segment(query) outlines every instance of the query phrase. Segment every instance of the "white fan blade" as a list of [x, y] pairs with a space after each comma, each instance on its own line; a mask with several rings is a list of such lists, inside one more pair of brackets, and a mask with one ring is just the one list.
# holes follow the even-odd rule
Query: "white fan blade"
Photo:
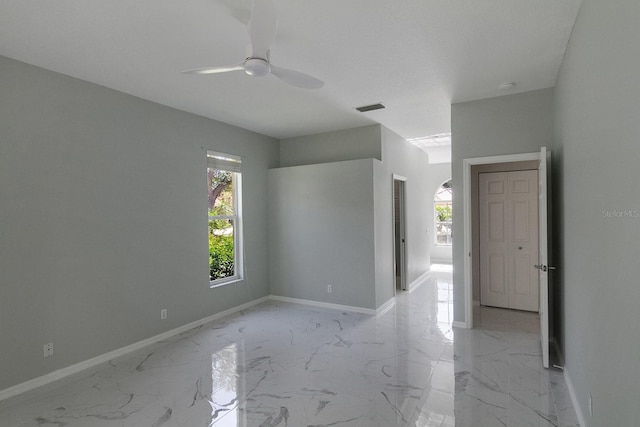
[[199, 75], [222, 73], [234, 71], [239, 71], [244, 70], [244, 62], [236, 65], [223, 67], [207, 67], [188, 70], [181, 72], [184, 74], [201, 74]]
[[277, 22], [275, 6], [272, 0], [255, 0], [249, 23], [249, 31], [252, 47], [252, 57], [263, 59], [267, 59], [267, 52], [274, 41], [276, 36], [277, 26]]
[[298, 71], [282, 68], [271, 65], [271, 73], [285, 82], [299, 88], [308, 89], [316, 89], [321, 88], [324, 84], [324, 82], [318, 79]]

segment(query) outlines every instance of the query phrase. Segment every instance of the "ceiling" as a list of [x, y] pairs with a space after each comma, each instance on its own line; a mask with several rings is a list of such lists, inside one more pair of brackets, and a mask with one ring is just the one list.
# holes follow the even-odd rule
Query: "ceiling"
[[[408, 139], [450, 132], [450, 104], [553, 86], [581, 0], [275, 0], [278, 17], [278, 35], [271, 49], [271, 61], [276, 65], [305, 72], [326, 82], [322, 89], [306, 90], [289, 86], [273, 76], [251, 77], [241, 72], [203, 76], [180, 74], [185, 69], [236, 64], [244, 59], [249, 41], [247, 26], [252, 0], [2, 0], [0, 7], [0, 55], [56, 71], [172, 107], [242, 127], [280, 139], [379, 123]], [[362, 114], [355, 107], [381, 102], [388, 108]], [[516, 86], [508, 92], [498, 90], [499, 83], [516, 82]]]

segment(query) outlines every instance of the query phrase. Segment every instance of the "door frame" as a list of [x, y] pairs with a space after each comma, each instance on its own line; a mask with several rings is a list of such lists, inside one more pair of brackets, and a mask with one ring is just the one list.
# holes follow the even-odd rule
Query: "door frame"
[[[401, 277], [400, 286], [401, 290], [407, 290], [407, 268], [406, 245], [406, 184], [407, 178], [401, 175], [393, 174], [392, 177], [392, 207], [393, 253], [393, 282], [394, 296], [396, 293], [397, 288], [396, 279], [396, 252], [395, 248], [396, 240], [399, 237], [403, 238], [405, 242], [400, 242], [401, 264], [400, 269]], [[395, 211], [395, 183], [396, 181], [400, 182], [398, 195], [400, 207], [399, 211], [400, 231], [400, 236], [396, 236], [395, 227], [396, 216]]]
[[473, 226], [471, 218], [471, 214], [473, 207], [471, 203], [471, 183], [472, 177], [471, 168], [475, 165], [517, 162], [524, 161], [541, 160], [541, 155], [539, 151], [532, 153], [528, 153], [494, 156], [470, 158], [463, 159], [463, 219], [464, 253], [464, 286], [465, 318], [464, 322], [455, 322], [455, 326], [461, 327], [469, 329], [473, 328], [473, 301], [472, 270], [473, 266], [472, 261], [473, 257], [472, 236]]

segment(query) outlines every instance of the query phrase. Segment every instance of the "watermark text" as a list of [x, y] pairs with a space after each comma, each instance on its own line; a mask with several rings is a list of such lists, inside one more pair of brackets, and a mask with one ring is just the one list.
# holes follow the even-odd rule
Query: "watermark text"
[[613, 218], [617, 219], [622, 218], [640, 218], [640, 209], [630, 209], [628, 210], [602, 210], [601, 214], [603, 218]]

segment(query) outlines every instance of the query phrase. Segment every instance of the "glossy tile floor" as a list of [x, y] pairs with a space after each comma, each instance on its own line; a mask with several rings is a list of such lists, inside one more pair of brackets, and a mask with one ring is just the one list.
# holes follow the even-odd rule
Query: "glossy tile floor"
[[378, 317], [277, 302], [268, 302], [188, 332], [64, 380], [0, 403], [0, 426], [112, 427], [188, 427], [205, 426], [228, 427], [358, 427], [535, 426], [578, 426], [562, 375], [542, 369], [539, 345], [537, 315], [494, 309], [477, 309], [476, 330], [453, 330], [451, 272], [437, 272], [412, 292], [399, 293], [395, 307]]

